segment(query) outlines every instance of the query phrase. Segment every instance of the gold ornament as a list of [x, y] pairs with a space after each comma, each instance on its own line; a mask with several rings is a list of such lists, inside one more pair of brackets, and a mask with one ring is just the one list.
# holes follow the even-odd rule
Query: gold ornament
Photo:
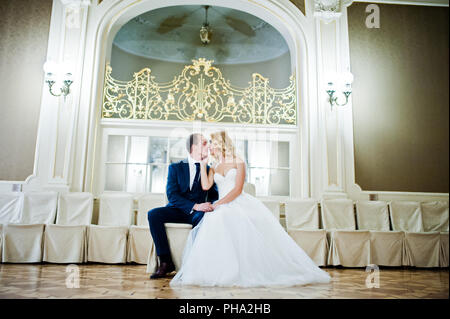
[[283, 89], [274, 89], [269, 86], [269, 79], [257, 73], [252, 74], [252, 80], [247, 88], [240, 88], [231, 85], [229, 80], [224, 79], [220, 70], [212, 65], [214, 61], [201, 58], [197, 60], [192, 60], [193, 64], [185, 66], [182, 72], [170, 82], [164, 83], [156, 83], [149, 68], [145, 68], [134, 74], [134, 79], [130, 81], [120, 81], [111, 77], [112, 69], [110, 65], [106, 66], [102, 113], [103, 118], [131, 119], [142, 120], [170, 120], [189, 121], [200, 120], [208, 122], [220, 122], [271, 125], [275, 124], [296, 125], [297, 121], [296, 90], [294, 76], [290, 76], [290, 85]]

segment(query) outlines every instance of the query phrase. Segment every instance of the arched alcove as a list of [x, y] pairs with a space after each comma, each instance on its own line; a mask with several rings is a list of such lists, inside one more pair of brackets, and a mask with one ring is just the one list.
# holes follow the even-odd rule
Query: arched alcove
[[93, 44], [95, 55], [92, 61], [94, 84], [90, 98], [90, 118], [86, 167], [84, 179], [84, 189], [93, 191], [93, 177], [96, 169], [95, 160], [98, 145], [99, 135], [98, 124], [100, 117], [99, 105], [101, 105], [103, 82], [106, 62], [110, 61], [113, 40], [120, 28], [133, 18], [145, 12], [163, 7], [189, 4], [196, 5], [207, 5], [227, 7], [249, 13], [271, 24], [284, 38], [289, 48], [292, 72], [296, 76], [297, 96], [297, 107], [298, 119], [296, 129], [297, 134], [295, 142], [298, 151], [295, 160], [295, 174], [302, 177], [294, 181], [292, 196], [298, 197], [310, 197], [309, 144], [309, 113], [308, 109], [314, 96], [309, 95], [308, 91], [315, 87], [314, 65], [308, 51], [313, 50], [313, 46], [308, 45], [307, 33], [311, 33], [312, 29], [300, 11], [288, 1], [284, 1], [280, 4], [275, 5], [269, 1], [252, 2], [242, 1], [209, 1], [188, 3], [178, 0], [170, 1], [129, 1], [109, 3], [105, 5], [98, 24], [95, 28], [95, 40]]

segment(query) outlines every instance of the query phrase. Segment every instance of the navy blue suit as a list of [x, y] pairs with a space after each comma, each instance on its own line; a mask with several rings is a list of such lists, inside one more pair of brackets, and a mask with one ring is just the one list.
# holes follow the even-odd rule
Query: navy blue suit
[[[166, 188], [168, 203], [165, 207], [154, 208], [148, 212], [148, 218], [151, 234], [156, 247], [157, 255], [165, 258], [170, 257], [170, 251], [165, 228], [164, 223], [186, 223], [191, 224], [195, 227], [199, 223], [205, 213], [201, 211], [192, 211], [193, 207], [196, 203], [212, 202], [218, 199], [217, 188], [215, 184], [206, 192], [201, 188], [200, 178], [195, 179], [190, 190], [190, 179], [189, 164], [187, 159], [176, 163], [170, 164], [168, 171], [168, 176]], [[207, 165], [207, 173], [210, 169]]]

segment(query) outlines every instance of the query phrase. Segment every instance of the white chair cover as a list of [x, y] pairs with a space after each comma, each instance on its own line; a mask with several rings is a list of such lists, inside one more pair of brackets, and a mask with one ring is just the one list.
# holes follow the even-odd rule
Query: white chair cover
[[[148, 220], [148, 211], [149, 211], [154, 208], [161, 207], [165, 206], [164, 196], [162, 195], [158, 195], [150, 194], [148, 195], [144, 195], [139, 198], [138, 199], [138, 205], [137, 220], [136, 222], [137, 226], [144, 226], [149, 227]], [[147, 249], [146, 253], [146, 255], [148, 251]]]
[[405, 231], [404, 266], [429, 267], [439, 267], [440, 241], [439, 232], [424, 232], [421, 206], [420, 202], [412, 201], [393, 201], [389, 203], [391, 220], [393, 229], [397, 231]]
[[293, 200], [285, 202], [286, 228], [289, 230], [309, 229], [313, 230], [315, 229], [319, 229], [319, 217], [318, 202], [313, 199], [305, 199], [301, 200]]
[[440, 235], [440, 256], [439, 258], [440, 262], [440, 267], [449, 267], [449, 232], [441, 232]]
[[4, 225], [2, 245], [3, 245], [2, 254], [2, 262], [22, 262], [26, 263], [33, 262], [41, 262], [43, 255], [43, 239], [44, 225], [54, 223], [58, 198], [58, 193], [53, 191], [46, 191], [38, 192], [33, 191], [29, 192], [24, 192], [23, 206], [21, 215], [20, 224], [10, 224]]
[[23, 224], [8, 224], [3, 225], [2, 256], [2, 262], [19, 263], [36, 263], [42, 261], [42, 250], [43, 238], [44, 224], [27, 225]]
[[328, 246], [327, 235], [326, 230], [317, 229], [315, 230], [302, 230], [292, 229], [287, 231], [291, 237], [308, 255], [318, 266], [325, 266], [327, 261]]
[[185, 245], [186, 245], [187, 239], [192, 228], [192, 224], [172, 223], [167, 223], [165, 224], [171, 255], [177, 271], [181, 267], [182, 261], [182, 257]]
[[127, 240], [129, 228], [133, 219], [133, 208], [134, 202], [132, 194], [122, 193], [113, 193], [111, 194], [103, 194], [100, 196], [99, 209], [99, 216], [98, 225], [90, 225], [88, 231], [88, 261], [106, 263], [126, 263], [127, 257]]
[[148, 253], [147, 265], [146, 270], [147, 273], [153, 273], [156, 271], [158, 264], [158, 259], [156, 251], [156, 247], [154, 243], [152, 243], [150, 249]]
[[412, 201], [393, 201], [389, 203], [390, 216], [392, 224], [393, 231], [418, 232], [423, 232], [422, 216], [420, 206], [420, 202]]
[[62, 263], [81, 263], [87, 261], [87, 226], [91, 224], [93, 209], [93, 194], [85, 192], [61, 193], [58, 201], [58, 207], [56, 225], [49, 225], [45, 228], [44, 243], [44, 253], [43, 260], [47, 262]]
[[58, 193], [53, 191], [36, 192], [32, 191], [33, 192], [24, 192], [24, 202], [20, 224], [53, 224], [55, 221], [58, 197]]
[[2, 241], [3, 233], [3, 226], [4, 225], [0, 224], [0, 262], [2, 259], [2, 243], [3, 239]]
[[87, 261], [87, 226], [83, 225], [46, 225], [44, 235], [44, 248], [43, 261], [55, 263], [82, 263]]
[[58, 225], [90, 225], [92, 221], [93, 207], [94, 198], [92, 194], [87, 192], [72, 192], [70, 193], [65, 193], [60, 195], [58, 203], [58, 207], [56, 223]]
[[244, 184], [243, 191], [248, 194], [254, 196], [256, 196], [256, 188], [254, 184], [245, 182]]
[[429, 202], [422, 202], [421, 206], [423, 225], [424, 231], [427, 232], [437, 231], [442, 232], [449, 232], [449, 201], [431, 201]]
[[371, 246], [370, 250], [371, 254], [371, 263], [376, 265], [389, 266], [402, 266], [404, 263], [404, 247], [405, 237], [404, 232], [400, 231], [380, 231], [370, 230]]
[[280, 202], [275, 200], [264, 200], [262, 201], [265, 205], [273, 214], [278, 221], [280, 220]]
[[22, 192], [2, 192], [0, 195], [0, 224], [15, 223], [19, 223], [21, 218], [21, 213], [23, 205], [23, 198], [24, 196]]
[[109, 194], [104, 194], [100, 195], [99, 199], [99, 212], [98, 225], [107, 226], [128, 226], [132, 224], [133, 220], [133, 208], [134, 204], [133, 195], [126, 193], [113, 193]]
[[356, 226], [354, 209], [354, 205], [352, 199], [337, 198], [339, 199], [321, 199], [321, 209], [323, 226], [327, 230], [327, 237], [330, 243], [330, 247], [327, 264], [332, 265], [341, 265], [347, 267], [362, 267], [370, 264], [370, 232], [363, 230], [355, 230]]
[[127, 247], [128, 226], [111, 226], [91, 225], [88, 229], [88, 261], [104, 263], [126, 263], [127, 253], [126, 249]]
[[23, 204], [23, 197], [24, 197], [22, 192], [2, 192], [0, 195], [0, 262], [2, 259], [2, 224], [15, 223], [19, 223], [20, 221]]
[[345, 267], [364, 267], [370, 264], [370, 232], [362, 230], [346, 231], [343, 230], [339, 231], [338, 230], [329, 232], [331, 239], [330, 249], [328, 257], [328, 265], [335, 265], [333, 266], [341, 265]]
[[164, 195], [158, 194], [147, 194], [138, 198], [138, 209], [136, 222], [137, 226], [131, 226], [129, 230], [127, 262], [135, 262], [141, 264], [146, 264], [148, 259], [148, 255], [153, 243], [149, 228], [148, 219], [148, 211], [154, 208], [165, 206], [165, 202]]
[[[173, 261], [177, 271], [180, 267], [182, 262], [182, 258], [185, 245], [190, 232], [193, 226], [189, 224], [177, 223], [165, 223], [166, 231], [169, 243], [170, 250]], [[158, 260], [154, 243], [153, 243], [149, 251], [148, 255], [146, 273], [153, 273], [156, 269], [158, 264]]]
[[435, 232], [421, 233], [405, 232], [405, 266], [426, 267], [439, 267], [440, 245], [440, 232]]
[[358, 229], [363, 230], [370, 230], [371, 251], [371, 263], [373, 264], [387, 266], [401, 266], [403, 262], [404, 242], [404, 233], [400, 231], [389, 231], [390, 227], [388, 205], [388, 203], [383, 201], [356, 201], [356, 213]]
[[138, 226], [132, 225], [129, 230], [127, 253], [127, 262], [134, 262], [140, 264], [147, 264], [148, 256], [150, 249], [152, 248], [153, 242], [148, 226]]
[[356, 229], [354, 209], [353, 201], [350, 199], [344, 199], [341, 198], [337, 199], [321, 199], [321, 213], [323, 225], [325, 229], [330, 230], [334, 229], [345, 230], [354, 230]]
[[355, 207], [356, 205], [356, 210], [357, 228], [360, 230], [367, 230], [386, 231], [390, 230], [388, 205], [387, 202], [381, 201], [357, 201]]

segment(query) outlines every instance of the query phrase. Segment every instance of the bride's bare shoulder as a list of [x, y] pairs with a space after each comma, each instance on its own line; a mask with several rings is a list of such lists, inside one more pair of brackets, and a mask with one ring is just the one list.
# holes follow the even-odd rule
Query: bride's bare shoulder
[[239, 169], [240, 168], [245, 170], [246, 166], [245, 161], [240, 158], [241, 157], [236, 157], [235, 164], [236, 169]]
[[214, 172], [218, 172], [219, 170], [220, 165], [221, 167], [221, 163], [215, 163], [215, 165], [212, 165], [211, 169], [212, 168]]
[[238, 156], [236, 156], [235, 161], [237, 165], [240, 165], [245, 164], [245, 161], [241, 158]]

